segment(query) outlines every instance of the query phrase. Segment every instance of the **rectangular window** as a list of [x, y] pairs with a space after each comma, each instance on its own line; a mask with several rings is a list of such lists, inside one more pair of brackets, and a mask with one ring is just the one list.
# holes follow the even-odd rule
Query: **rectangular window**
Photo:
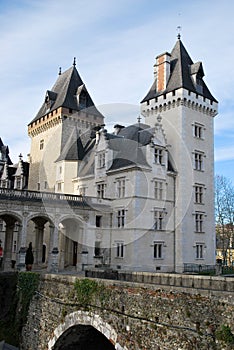
[[162, 259], [163, 243], [161, 242], [154, 242], [153, 247], [153, 255], [154, 259]]
[[122, 179], [117, 179], [116, 183], [117, 187], [117, 196], [118, 198], [122, 198], [125, 197], [125, 180], [124, 178]]
[[37, 190], [40, 191], [40, 183], [38, 183], [37, 186]]
[[99, 241], [95, 241], [95, 245], [94, 252], [95, 257], [100, 257], [101, 255], [101, 246], [100, 248], [101, 242]]
[[84, 196], [86, 195], [86, 188], [84, 187], [79, 187], [79, 195]]
[[195, 231], [198, 232], [203, 232], [203, 226], [204, 214], [202, 213], [196, 213], [195, 216]]
[[195, 203], [200, 204], [204, 203], [203, 202], [203, 193], [204, 187], [201, 185], [195, 185]]
[[162, 181], [158, 181], [156, 180], [154, 184], [154, 195], [155, 199], [160, 200], [164, 199], [163, 198], [163, 183]]
[[203, 159], [204, 155], [202, 153], [196, 152], [194, 154], [194, 169], [200, 171], [204, 170], [203, 169]]
[[16, 189], [21, 189], [21, 178], [19, 177], [17, 177], [16, 182]]
[[48, 184], [46, 180], [44, 184], [44, 189], [47, 189], [48, 188]]
[[40, 144], [39, 149], [42, 150], [43, 150], [44, 146], [44, 140], [42, 140], [44, 139], [40, 140]]
[[104, 183], [100, 183], [98, 184], [97, 185], [97, 197], [101, 199], [105, 197], [105, 185]]
[[105, 153], [103, 152], [101, 153], [99, 153], [98, 156], [98, 167], [101, 168], [105, 167]]
[[155, 163], [158, 164], [162, 164], [163, 156], [163, 150], [158, 148], [155, 148], [154, 157]]
[[57, 185], [57, 190], [60, 191], [61, 191], [62, 187], [62, 185], [63, 184], [59, 183]]
[[117, 213], [117, 227], [119, 228], [123, 228], [125, 225], [125, 209], [120, 209], [122, 210], [118, 210]]
[[164, 212], [161, 210], [155, 210], [154, 213], [154, 230], [162, 230], [163, 228], [163, 224]]
[[198, 243], [196, 245], [196, 259], [203, 259], [204, 257], [204, 244]]
[[96, 217], [96, 227], [101, 227], [102, 216], [98, 215]]
[[195, 123], [194, 126], [194, 137], [199, 138], [203, 138], [203, 126], [199, 124]]
[[123, 258], [124, 256], [124, 242], [116, 242], [116, 257], [119, 258]]

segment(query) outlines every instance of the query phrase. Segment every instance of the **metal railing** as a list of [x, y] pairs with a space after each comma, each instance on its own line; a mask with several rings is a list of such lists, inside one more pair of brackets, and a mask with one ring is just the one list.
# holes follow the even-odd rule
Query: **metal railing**
[[215, 274], [216, 272], [216, 266], [214, 265], [205, 265], [199, 264], [185, 263], [184, 266], [184, 273], [190, 273], [207, 274]]

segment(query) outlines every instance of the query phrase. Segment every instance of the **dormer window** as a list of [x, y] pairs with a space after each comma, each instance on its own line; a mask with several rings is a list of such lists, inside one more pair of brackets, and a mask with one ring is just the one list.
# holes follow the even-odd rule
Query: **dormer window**
[[105, 166], [105, 152], [102, 152], [98, 154], [98, 167], [100, 168], [104, 168]]
[[157, 148], [157, 146], [154, 151], [154, 160], [156, 164], [161, 164], [162, 166], [163, 160], [163, 150], [161, 148]]
[[87, 101], [86, 94], [83, 90], [79, 96], [79, 104], [80, 108], [86, 108]]

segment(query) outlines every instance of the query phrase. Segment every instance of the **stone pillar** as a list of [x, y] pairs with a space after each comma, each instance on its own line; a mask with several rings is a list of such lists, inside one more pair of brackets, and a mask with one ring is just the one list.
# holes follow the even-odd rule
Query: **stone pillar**
[[59, 252], [58, 248], [59, 244], [59, 231], [57, 226], [54, 226], [50, 225], [50, 247], [49, 256], [48, 271], [52, 273], [58, 273], [59, 261]]
[[59, 262], [59, 270], [64, 270], [65, 262], [65, 236], [63, 232], [61, 231], [60, 231], [59, 248], [60, 257]]
[[25, 212], [23, 214], [23, 219], [22, 224], [19, 224], [18, 238], [17, 247], [17, 259], [16, 263], [17, 269], [21, 271], [25, 271], [26, 270], [25, 265], [25, 261], [27, 238], [27, 218], [28, 214], [29, 213]]
[[12, 266], [11, 259], [12, 261], [12, 252], [13, 238], [14, 228], [14, 224], [10, 223], [6, 223], [5, 242], [5, 246], [3, 260], [4, 271], [6, 271], [11, 270]]
[[39, 225], [41, 226], [35, 226], [35, 233], [36, 237], [35, 244], [35, 259], [34, 263], [37, 265], [41, 265], [42, 263], [42, 255], [43, 243], [44, 229], [44, 225]]

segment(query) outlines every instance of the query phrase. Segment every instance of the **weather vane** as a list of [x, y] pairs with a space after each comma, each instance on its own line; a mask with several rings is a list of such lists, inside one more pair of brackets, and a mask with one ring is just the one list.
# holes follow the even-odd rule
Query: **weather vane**
[[181, 36], [182, 27], [181, 26], [177, 26], [177, 29], [178, 35], [177, 36], [179, 40]]

